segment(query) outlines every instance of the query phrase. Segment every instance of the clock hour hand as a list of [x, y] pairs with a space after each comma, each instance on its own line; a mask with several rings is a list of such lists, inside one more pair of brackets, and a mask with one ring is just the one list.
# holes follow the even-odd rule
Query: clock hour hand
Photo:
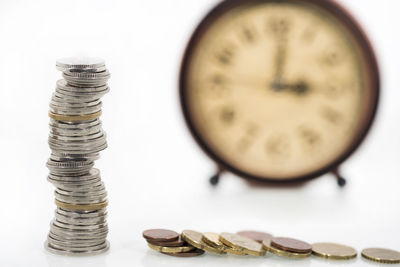
[[283, 90], [289, 91], [295, 93], [299, 95], [302, 95], [306, 93], [310, 90], [310, 88], [307, 83], [303, 82], [305, 81], [300, 81], [296, 83], [292, 84], [290, 84], [279, 82], [274, 81], [271, 85], [271, 89], [278, 92], [281, 91], [285, 91]]

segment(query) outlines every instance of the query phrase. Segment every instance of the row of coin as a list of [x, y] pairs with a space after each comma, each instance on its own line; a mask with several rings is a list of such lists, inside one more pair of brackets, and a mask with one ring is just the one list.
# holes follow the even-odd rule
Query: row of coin
[[106, 219], [107, 194], [104, 184], [101, 180], [100, 171], [94, 168], [94, 161], [99, 158], [99, 152], [107, 147], [106, 136], [102, 128], [100, 119], [102, 103], [99, 99], [110, 90], [106, 82], [111, 77], [102, 59], [74, 59], [68, 58], [58, 60], [56, 66], [58, 70], [62, 71], [63, 79], [57, 81], [56, 88], [50, 103], [50, 132], [48, 141], [52, 152], [47, 164], [49, 171], [48, 179], [56, 188], [54, 193], [57, 207], [54, 220], [50, 223], [50, 231], [47, 238], [46, 248], [53, 253], [71, 255], [92, 255], [107, 251], [109, 244], [106, 239], [108, 232], [108, 227]]
[[[174, 231], [165, 229], [150, 229], [143, 232], [143, 236], [146, 240], [150, 248], [157, 251], [170, 256], [185, 257], [199, 256], [205, 252], [221, 255], [226, 254], [243, 255], [263, 256], [268, 252], [272, 253], [279, 256], [291, 258], [306, 258], [312, 255], [328, 259], [343, 260], [357, 258], [357, 252], [354, 248], [340, 244], [327, 242], [310, 244], [300, 240], [284, 237], [275, 237], [268, 233], [257, 231], [242, 231], [235, 234], [225, 232], [220, 234], [209, 232], [202, 233], [194, 230], [185, 230], [180, 234]], [[367, 259], [383, 263], [400, 263], [400, 252], [392, 250], [379, 248], [367, 248], [362, 251], [362, 256]]]

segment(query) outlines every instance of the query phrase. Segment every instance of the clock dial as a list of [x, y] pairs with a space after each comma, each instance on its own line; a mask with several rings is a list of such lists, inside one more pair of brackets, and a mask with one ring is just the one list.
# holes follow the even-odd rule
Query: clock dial
[[181, 90], [185, 114], [193, 132], [209, 154], [221, 163], [243, 174], [259, 178], [284, 180], [307, 176], [327, 168], [347, 156], [367, 130], [373, 114], [377, 88], [373, 88], [364, 49], [349, 27], [325, 8], [314, 3], [320, 1], [291, 0], [282, 1], [236, 1], [234, 5], [210, 16], [197, 31], [187, 52], [182, 71]]

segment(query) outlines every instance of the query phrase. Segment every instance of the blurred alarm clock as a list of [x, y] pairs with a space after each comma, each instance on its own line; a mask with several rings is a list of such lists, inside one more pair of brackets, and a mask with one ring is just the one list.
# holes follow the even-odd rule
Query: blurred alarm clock
[[358, 23], [345, 9], [335, 2], [327, 0], [227, 0], [220, 3], [206, 15], [192, 35], [185, 52], [180, 74], [180, 99], [185, 120], [194, 138], [207, 155], [216, 162], [219, 171], [210, 181], [216, 185], [221, 171], [229, 171], [241, 177], [251, 180], [276, 183], [299, 182], [320, 176], [328, 172], [335, 173], [341, 186], [346, 183], [337, 168], [353, 153], [363, 140], [372, 124], [377, 107], [379, 92], [379, 74], [375, 55], [368, 39]]

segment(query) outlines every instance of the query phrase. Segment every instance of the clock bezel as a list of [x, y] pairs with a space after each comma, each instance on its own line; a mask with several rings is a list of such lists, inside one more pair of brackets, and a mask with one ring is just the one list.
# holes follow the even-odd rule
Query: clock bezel
[[352, 35], [358, 45], [361, 49], [361, 54], [365, 60], [367, 81], [366, 88], [370, 88], [372, 96], [367, 104], [366, 117], [355, 138], [345, 151], [329, 164], [308, 174], [287, 178], [278, 178], [259, 176], [247, 173], [232, 165], [227, 162], [210, 148], [197, 131], [190, 116], [189, 105], [186, 99], [186, 74], [193, 50], [196, 48], [198, 41], [213, 23], [217, 19], [226, 12], [241, 5], [247, 5], [270, 2], [276, 2], [276, 0], [226, 0], [216, 5], [203, 19], [199, 24], [192, 35], [186, 47], [181, 65], [179, 81], [179, 95], [181, 107], [186, 124], [191, 134], [203, 151], [217, 164], [220, 169], [229, 171], [243, 178], [259, 182], [272, 183], [293, 183], [304, 182], [318, 177], [326, 173], [333, 171], [354, 153], [364, 140], [372, 125], [376, 115], [379, 100], [380, 90], [380, 78], [378, 65], [374, 51], [368, 38], [359, 24], [347, 10], [335, 1], [327, 0], [286, 0], [290, 1], [310, 3], [329, 12], [345, 26]]

